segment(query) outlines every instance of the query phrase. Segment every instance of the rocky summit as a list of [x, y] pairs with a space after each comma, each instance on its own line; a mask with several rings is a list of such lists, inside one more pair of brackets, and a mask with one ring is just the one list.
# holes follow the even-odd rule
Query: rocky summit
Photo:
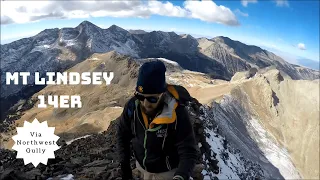
[[[59, 139], [58, 143], [61, 148], [55, 152], [55, 159], [49, 159], [47, 165], [40, 164], [37, 168], [34, 168], [32, 164], [24, 165], [22, 159], [16, 159], [16, 152], [10, 150], [0, 149], [0, 156], [1, 161], [0, 172], [0, 180], [9, 179], [58, 179], [64, 176], [72, 175], [73, 179], [121, 179], [120, 168], [117, 156], [115, 136], [116, 130], [116, 126], [118, 121], [116, 118], [110, 125], [107, 131], [100, 133], [92, 134], [86, 138], [82, 138], [72, 141], [70, 144], [63, 139]], [[192, 118], [198, 140], [205, 142], [205, 139], [202, 134], [203, 130], [200, 125], [199, 119]], [[135, 168], [135, 161], [133, 155], [132, 156], [131, 164], [133, 169]], [[202, 148], [203, 153], [210, 153], [210, 149]], [[140, 176], [134, 169], [134, 175], [138, 180]], [[194, 176], [201, 176], [201, 170], [197, 172]], [[213, 169], [218, 170], [215, 162]], [[198, 108], [197, 104], [193, 104], [193, 107]], [[199, 159], [199, 163], [201, 163], [202, 159]], [[199, 177], [195, 179], [202, 179]]]
[[[98, 180], [102, 179], [110, 180], [121, 179], [120, 165], [117, 158], [116, 141], [116, 128], [118, 121], [116, 118], [110, 125], [107, 131], [100, 133], [96, 133], [83, 138], [78, 138], [74, 141], [68, 142], [60, 138], [58, 142], [60, 149], [55, 152], [55, 159], [49, 159], [47, 165], [39, 164], [35, 169], [32, 164], [24, 165], [22, 159], [16, 159], [16, 152], [5, 149], [0, 149], [0, 180], [19, 179], [23, 180], [40, 179], [48, 179], [52, 180], [64, 178], [89, 180], [94, 179]], [[199, 155], [197, 164], [193, 172], [192, 176], [194, 180], [211, 179], [223, 179], [227, 177], [246, 179], [262, 178], [268, 176], [260, 165], [248, 159], [241, 155], [241, 151], [228, 143], [228, 140], [219, 134], [219, 129], [213, 117], [210, 117], [210, 108], [206, 106], [202, 106], [194, 97], [187, 106], [194, 129], [195, 134], [199, 149]], [[131, 160], [131, 166], [133, 170], [133, 175], [136, 180], [141, 179], [141, 175], [135, 168], [135, 160], [132, 153]], [[220, 148], [216, 152], [214, 148]]]

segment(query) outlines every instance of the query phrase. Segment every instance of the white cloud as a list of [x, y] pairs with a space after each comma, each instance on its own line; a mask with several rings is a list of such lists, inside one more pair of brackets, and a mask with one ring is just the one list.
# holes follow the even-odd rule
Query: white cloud
[[30, 1], [26, 2], [22, 1], [18, 3], [15, 1], [1, 1], [1, 25], [16, 23], [27, 23], [45, 19], [74, 18], [105, 17], [107, 16], [116, 17], [132, 17], [147, 18], [153, 15], [157, 15], [174, 17], [195, 18], [203, 21], [217, 23], [234, 26], [239, 24], [234, 14], [230, 10], [229, 8], [222, 6], [217, 6], [212, 0], [204, 1], [186, 1], [183, 7], [174, 5], [170, 2], [150, 1], [123, 1], [120, 0], [116, 1]]
[[220, 6], [216, 5], [213, 1], [209, 0], [207, 1], [185, 1], [184, 3], [185, 9], [187, 9], [190, 13], [191, 18], [201, 19], [202, 21], [213, 22], [224, 24], [234, 26], [240, 25], [236, 17], [230, 9], [224, 6], [220, 5]]
[[296, 46], [301, 50], [306, 50], [305, 44], [301, 43], [300, 43]]
[[[30, 1], [24, 2], [22, 1], [18, 3], [15, 1], [5, 1], [1, 3], [1, 24], [7, 24], [11, 22], [18, 23], [25, 23], [34, 21], [39, 20], [53, 18], [77, 18], [100, 17], [106, 16], [119, 17], [128, 17], [132, 16], [139, 17], [147, 17], [151, 14], [149, 9], [144, 7], [144, 6], [141, 2], [133, 1], [67, 1]], [[6, 15], [5, 21], [3, 19]]]
[[282, 7], [289, 7], [289, 4], [288, 0], [275, 0], [277, 6]]
[[238, 9], [237, 8], [234, 12], [237, 14], [242, 15], [240, 16], [248, 17], [250, 15], [247, 13], [242, 12]]
[[247, 7], [249, 3], [257, 3], [257, 0], [241, 0], [241, 4], [245, 7]]
[[175, 6], [170, 2], [163, 3], [158, 1], [149, 1], [148, 4], [148, 9], [152, 12], [150, 13], [164, 16], [183, 17], [186, 17], [187, 15], [187, 11], [179, 6]]

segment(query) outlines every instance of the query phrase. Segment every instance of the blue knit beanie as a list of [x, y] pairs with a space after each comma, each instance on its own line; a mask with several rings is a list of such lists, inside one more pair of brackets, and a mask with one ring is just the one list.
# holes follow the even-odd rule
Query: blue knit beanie
[[146, 62], [140, 67], [136, 88], [136, 91], [143, 94], [157, 94], [162, 93], [166, 91], [166, 85], [165, 76], [166, 68], [163, 62], [159, 60], [154, 61]]

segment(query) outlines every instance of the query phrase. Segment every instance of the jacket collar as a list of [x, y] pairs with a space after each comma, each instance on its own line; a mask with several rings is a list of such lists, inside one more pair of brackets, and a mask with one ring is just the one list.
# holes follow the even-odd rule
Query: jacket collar
[[177, 92], [173, 86], [169, 85], [167, 87], [168, 92], [165, 93], [163, 108], [160, 114], [157, 115], [150, 124], [149, 126], [148, 123], [147, 115], [142, 111], [141, 112], [145, 125], [147, 128], [147, 129], [151, 128], [152, 129], [157, 123], [157, 125], [162, 124], [170, 124], [176, 121], [177, 116], [176, 115], [176, 111], [175, 111], [178, 105], [177, 98], [178, 100], [179, 96]]

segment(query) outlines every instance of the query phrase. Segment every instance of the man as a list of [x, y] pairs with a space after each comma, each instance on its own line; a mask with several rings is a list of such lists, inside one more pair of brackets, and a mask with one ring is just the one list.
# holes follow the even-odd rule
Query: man
[[144, 63], [141, 67], [140, 66], [135, 95], [126, 104], [120, 118], [117, 131], [117, 141], [123, 179], [132, 179], [132, 171], [130, 165], [130, 141], [132, 140], [133, 151], [135, 156], [137, 169], [143, 174], [145, 180], [153, 180], [151, 179], [164, 180], [172, 179], [177, 180], [188, 180], [194, 167], [197, 156], [196, 144], [193, 129], [187, 112], [184, 106], [179, 103], [179, 93], [175, 86], [166, 84], [165, 77], [166, 68], [162, 61], [152, 61]]

